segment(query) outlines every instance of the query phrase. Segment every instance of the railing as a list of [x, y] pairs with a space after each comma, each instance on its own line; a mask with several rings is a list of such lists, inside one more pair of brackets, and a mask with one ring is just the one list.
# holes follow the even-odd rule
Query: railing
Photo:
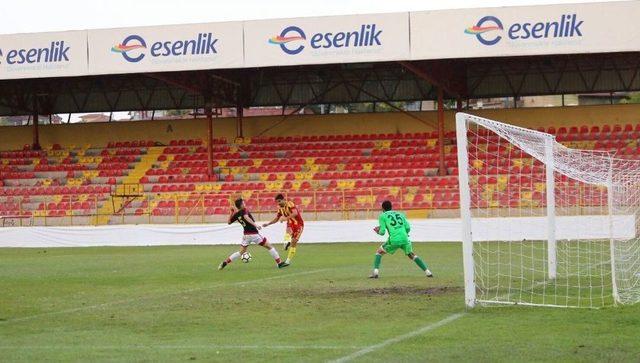
[[[122, 199], [122, 195], [75, 195], [53, 196], [0, 197], [0, 203], [15, 207], [5, 214], [25, 218], [20, 224], [44, 226], [57, 225], [82, 225], [175, 223], [179, 224], [219, 222], [224, 221], [235, 199], [242, 197], [256, 218], [271, 219], [277, 209], [274, 196], [281, 193], [298, 205], [306, 220], [341, 220], [375, 218], [380, 210], [380, 200], [390, 199], [398, 209], [405, 210], [417, 216], [425, 218], [437, 208], [433, 196], [435, 191], [418, 191], [418, 187], [378, 187], [358, 189], [287, 191], [264, 191], [179, 192], [158, 194], [148, 193], [136, 195], [132, 189], [126, 190], [130, 193], [126, 204], [116, 205], [114, 198]], [[422, 194], [423, 201], [419, 203], [413, 202], [418, 194]], [[455, 189], [439, 189], [454, 193]]]

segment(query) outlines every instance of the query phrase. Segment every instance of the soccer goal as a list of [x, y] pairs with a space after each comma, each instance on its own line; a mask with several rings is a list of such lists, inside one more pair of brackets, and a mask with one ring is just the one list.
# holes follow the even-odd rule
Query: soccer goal
[[472, 307], [477, 304], [513, 304], [568, 307], [597, 307], [636, 303], [640, 298], [640, 242], [638, 238], [638, 214], [640, 207], [640, 161], [616, 158], [615, 152], [588, 150], [590, 141], [571, 141], [563, 145], [552, 135], [458, 112], [456, 116], [457, 151], [458, 157], [466, 305]]

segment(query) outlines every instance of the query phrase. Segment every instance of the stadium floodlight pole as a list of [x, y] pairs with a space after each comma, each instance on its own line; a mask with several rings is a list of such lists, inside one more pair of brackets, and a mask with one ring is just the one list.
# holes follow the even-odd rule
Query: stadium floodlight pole
[[547, 206], [546, 210], [547, 214], [547, 254], [548, 276], [549, 279], [556, 279], [557, 273], [557, 253], [556, 230], [555, 195], [555, 184], [554, 171], [555, 167], [554, 162], [554, 146], [555, 140], [550, 134], [545, 139], [545, 151], [544, 156], [545, 160], [546, 190], [546, 202]]
[[469, 164], [467, 145], [467, 131], [466, 118], [467, 114], [458, 112], [456, 115], [456, 131], [458, 162], [459, 178], [461, 224], [462, 228], [463, 267], [465, 290], [465, 303], [468, 308], [474, 308], [476, 301], [476, 289], [474, 277], [474, 263], [472, 234], [471, 215], [471, 204], [469, 180], [468, 168]]

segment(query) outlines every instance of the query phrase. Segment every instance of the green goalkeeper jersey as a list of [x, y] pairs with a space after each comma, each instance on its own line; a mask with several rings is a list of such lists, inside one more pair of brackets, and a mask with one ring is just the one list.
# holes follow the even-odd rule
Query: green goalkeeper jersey
[[409, 238], [408, 234], [410, 231], [410, 225], [404, 214], [397, 211], [392, 210], [381, 213], [379, 217], [379, 234], [384, 236], [388, 230], [389, 234], [389, 243], [399, 245], [409, 243]]

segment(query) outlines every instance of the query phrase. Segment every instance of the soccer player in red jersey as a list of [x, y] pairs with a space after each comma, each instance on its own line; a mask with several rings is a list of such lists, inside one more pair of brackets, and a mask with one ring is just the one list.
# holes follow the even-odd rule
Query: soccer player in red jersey
[[[282, 194], [278, 194], [275, 198], [278, 208], [277, 214], [273, 220], [263, 225], [264, 228], [279, 221], [283, 222], [287, 221], [287, 228], [285, 238], [286, 243], [285, 246], [285, 250], [288, 250], [288, 256], [284, 263], [291, 263], [292, 260], [296, 253], [297, 244], [302, 234], [304, 227], [304, 221], [299, 210], [293, 202], [286, 200]], [[290, 237], [290, 241], [286, 240]]]
[[240, 198], [235, 201], [235, 205], [237, 209], [231, 208], [231, 213], [228, 220], [228, 224], [231, 224], [237, 221], [243, 228], [244, 234], [240, 250], [233, 253], [226, 259], [220, 263], [218, 269], [221, 270], [225, 268], [230, 263], [239, 258], [247, 251], [249, 245], [253, 243], [257, 244], [267, 249], [279, 268], [287, 267], [289, 264], [285, 262], [282, 262], [276, 249], [271, 246], [267, 241], [266, 237], [261, 236], [258, 231], [262, 228], [255, 222], [255, 220], [246, 207], [243, 199]]

